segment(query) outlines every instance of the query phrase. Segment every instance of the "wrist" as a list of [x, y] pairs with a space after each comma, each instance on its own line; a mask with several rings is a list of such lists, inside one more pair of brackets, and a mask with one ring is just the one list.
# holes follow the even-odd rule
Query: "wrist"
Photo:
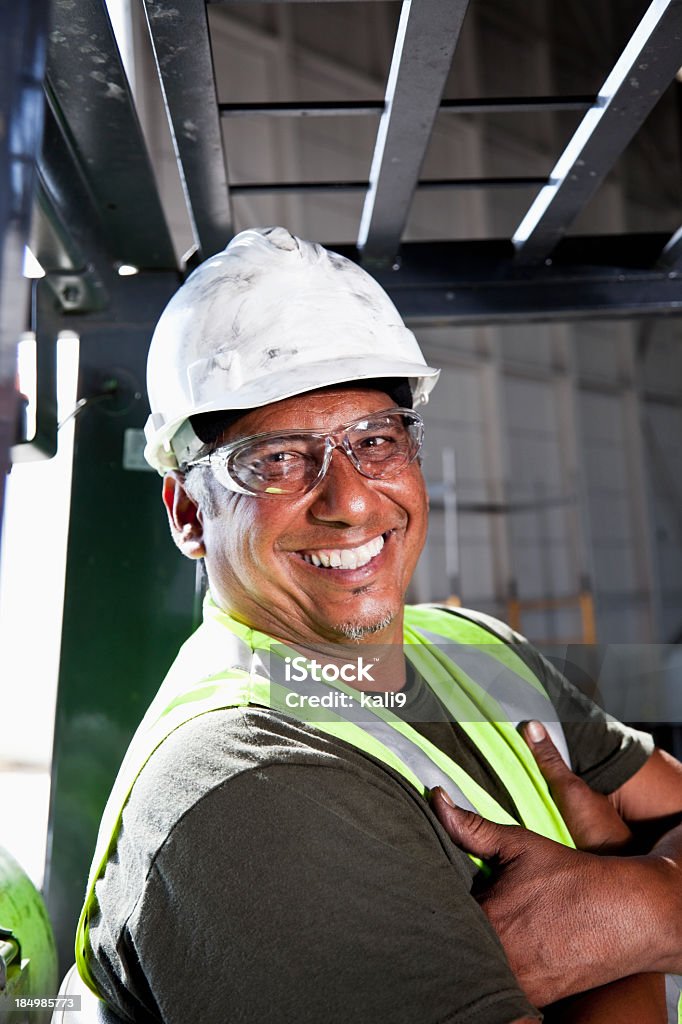
[[657, 891], [657, 934], [659, 942], [659, 958], [655, 969], [668, 973], [679, 974], [682, 970], [682, 870], [678, 859], [669, 855], [664, 841], [644, 858], [649, 862], [649, 870], [656, 879]]
[[628, 881], [633, 900], [631, 907], [631, 919], [628, 923], [628, 929], [632, 935], [636, 929], [639, 933], [636, 944], [641, 957], [637, 970], [670, 973], [679, 973], [682, 969], [682, 873], [676, 860], [666, 854], [665, 850], [658, 848], [648, 854], [631, 858], [627, 862], [632, 870], [632, 876]]

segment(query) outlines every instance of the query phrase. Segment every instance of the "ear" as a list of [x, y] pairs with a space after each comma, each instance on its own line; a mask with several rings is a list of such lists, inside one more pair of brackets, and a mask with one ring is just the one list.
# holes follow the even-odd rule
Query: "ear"
[[170, 529], [175, 544], [186, 557], [197, 559], [205, 556], [205, 548], [203, 536], [203, 526], [201, 510], [187, 492], [182, 474], [172, 471], [164, 476], [162, 488], [162, 498], [167, 511]]

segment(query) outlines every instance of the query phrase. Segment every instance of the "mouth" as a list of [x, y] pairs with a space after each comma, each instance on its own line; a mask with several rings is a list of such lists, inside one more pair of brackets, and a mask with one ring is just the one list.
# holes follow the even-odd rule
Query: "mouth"
[[325, 570], [333, 570], [350, 572], [364, 567], [368, 565], [379, 556], [391, 531], [388, 531], [357, 547], [337, 549], [319, 549], [296, 552], [304, 561], [313, 566]]

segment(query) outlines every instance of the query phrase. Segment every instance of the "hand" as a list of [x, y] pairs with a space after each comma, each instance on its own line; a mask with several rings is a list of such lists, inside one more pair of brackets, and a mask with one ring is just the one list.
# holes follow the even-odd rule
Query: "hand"
[[477, 898], [499, 938], [521, 987], [534, 1005], [541, 1006], [640, 971], [661, 970], [653, 955], [659, 940], [657, 914], [649, 912], [656, 899], [645, 858], [619, 858], [575, 851], [520, 827], [496, 825], [475, 814], [455, 807], [440, 787], [432, 792], [432, 804], [442, 824], [459, 847], [486, 860], [493, 869], [493, 877]]
[[541, 722], [532, 721], [523, 724], [521, 731], [549, 787], [552, 797], [563, 817], [578, 849], [596, 853], [611, 853], [624, 850], [633, 840], [632, 832], [605, 795], [595, 792], [581, 779], [571, 771], [559, 753]]

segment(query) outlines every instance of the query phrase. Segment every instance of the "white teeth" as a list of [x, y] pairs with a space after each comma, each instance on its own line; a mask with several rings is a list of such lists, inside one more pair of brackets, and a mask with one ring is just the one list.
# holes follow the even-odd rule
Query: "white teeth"
[[381, 551], [384, 545], [384, 537], [380, 536], [355, 549], [343, 549], [321, 550], [314, 553], [307, 553], [303, 555], [304, 560], [316, 566], [330, 567], [350, 570], [359, 568], [365, 565]]

